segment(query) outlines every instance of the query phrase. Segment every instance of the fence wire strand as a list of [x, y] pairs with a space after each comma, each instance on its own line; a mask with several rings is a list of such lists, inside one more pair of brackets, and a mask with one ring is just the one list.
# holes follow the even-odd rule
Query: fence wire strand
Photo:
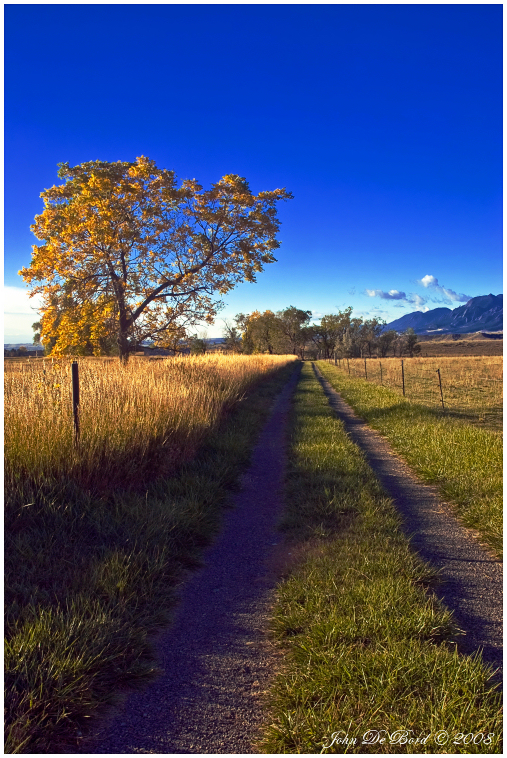
[[[425, 358], [403, 359], [405, 398], [411, 401], [463, 419], [499, 431], [503, 428], [503, 365], [501, 356], [479, 358], [475, 357]], [[372, 358], [365, 360], [360, 358], [342, 359], [336, 361], [337, 368], [351, 376], [389, 388], [403, 396], [402, 360], [393, 358], [380, 359]], [[442, 389], [441, 395], [438, 370], [440, 370]], [[335, 359], [329, 359], [332, 364]], [[442, 397], [444, 405], [442, 409]]]

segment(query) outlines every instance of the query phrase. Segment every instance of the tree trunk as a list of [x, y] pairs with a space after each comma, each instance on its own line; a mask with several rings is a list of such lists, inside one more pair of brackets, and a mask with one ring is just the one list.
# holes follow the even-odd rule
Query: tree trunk
[[130, 346], [126, 327], [122, 328], [121, 319], [120, 320], [120, 325], [118, 333], [117, 342], [119, 350], [119, 356], [121, 364], [126, 364], [128, 361], [130, 353]]

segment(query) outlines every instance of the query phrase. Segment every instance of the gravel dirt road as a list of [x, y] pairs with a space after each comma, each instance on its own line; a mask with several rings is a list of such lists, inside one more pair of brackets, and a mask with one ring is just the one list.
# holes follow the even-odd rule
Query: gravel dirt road
[[246, 754], [256, 752], [252, 746], [263, 718], [262, 698], [275, 672], [280, 655], [269, 642], [266, 633], [276, 575], [270, 568], [280, 536], [276, 528], [283, 500], [287, 419], [291, 399], [301, 368], [300, 363], [278, 399], [254, 449], [250, 467], [243, 476], [241, 490], [234, 499], [233, 509], [227, 512], [220, 535], [204, 555], [204, 566], [182, 585], [179, 603], [172, 626], [159, 637], [156, 648], [162, 674], [142, 691], [134, 692], [82, 742], [78, 753]]
[[350, 437], [366, 454], [367, 460], [404, 519], [404, 527], [412, 546], [422, 558], [438, 570], [441, 583], [434, 591], [452, 612], [465, 634], [458, 645], [462, 652], [470, 655], [482, 649], [483, 660], [499, 671], [495, 678], [501, 682], [503, 660], [502, 655], [503, 571], [502, 564], [487, 547], [483, 546], [473, 531], [461, 525], [435, 488], [426, 484], [417, 478], [409, 466], [394, 453], [386, 440], [367, 426], [324, 378], [314, 364], [314, 370], [334, 411], [343, 422]]

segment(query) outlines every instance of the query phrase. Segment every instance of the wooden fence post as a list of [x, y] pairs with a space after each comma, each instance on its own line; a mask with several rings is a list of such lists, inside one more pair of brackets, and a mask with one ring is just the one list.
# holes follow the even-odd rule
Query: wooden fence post
[[440, 391], [441, 398], [441, 402], [443, 410], [445, 411], [445, 409], [443, 395], [440, 370], [439, 367], [436, 371], [438, 375]]
[[72, 372], [72, 400], [73, 408], [74, 430], [74, 443], [77, 448], [80, 436], [79, 413], [79, 405], [80, 401], [79, 390], [79, 377], [78, 362], [73, 360], [71, 368]]

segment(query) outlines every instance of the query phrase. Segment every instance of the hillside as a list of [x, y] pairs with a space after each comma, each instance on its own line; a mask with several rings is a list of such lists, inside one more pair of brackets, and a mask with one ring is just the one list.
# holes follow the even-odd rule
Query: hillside
[[483, 331], [499, 331], [503, 329], [503, 294], [496, 295], [491, 294], [473, 298], [464, 305], [452, 310], [443, 306], [423, 313], [419, 311], [407, 314], [386, 325], [385, 330], [391, 329], [401, 332], [412, 327], [417, 334], [447, 333], [462, 334]]

